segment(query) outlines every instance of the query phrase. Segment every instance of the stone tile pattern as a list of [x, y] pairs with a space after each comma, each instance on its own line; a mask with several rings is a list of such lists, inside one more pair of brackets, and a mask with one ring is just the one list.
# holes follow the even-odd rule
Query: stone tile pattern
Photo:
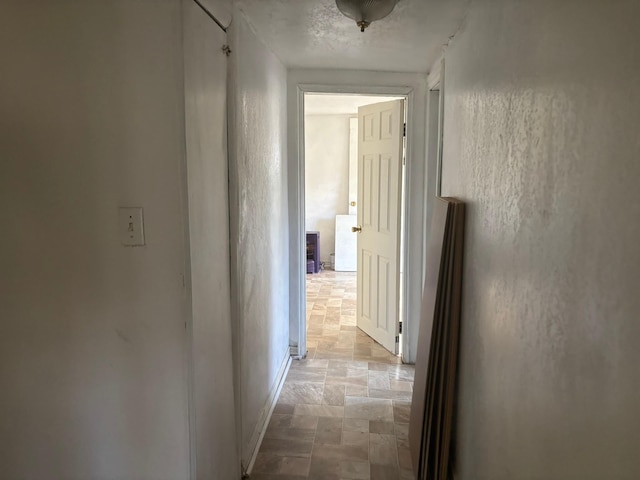
[[414, 371], [413, 366], [402, 365], [399, 358], [391, 354], [356, 327], [356, 273], [324, 272], [307, 276], [307, 332], [308, 354], [306, 359], [293, 362], [274, 411], [251, 475], [251, 480], [406, 480], [413, 479], [407, 436]]

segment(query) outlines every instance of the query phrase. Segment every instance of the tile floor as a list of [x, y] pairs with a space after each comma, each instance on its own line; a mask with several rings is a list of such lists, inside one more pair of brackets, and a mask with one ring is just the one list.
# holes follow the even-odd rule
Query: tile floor
[[251, 475], [251, 480], [343, 480], [351, 479], [396, 480], [413, 479], [407, 437], [413, 380], [413, 366], [401, 364], [399, 357], [392, 355], [356, 327], [356, 273], [323, 272], [307, 276], [308, 356], [305, 360], [293, 361], [264, 438]]

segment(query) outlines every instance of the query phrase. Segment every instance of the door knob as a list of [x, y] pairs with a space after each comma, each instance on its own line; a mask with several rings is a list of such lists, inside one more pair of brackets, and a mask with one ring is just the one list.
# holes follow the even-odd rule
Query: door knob
[[356, 226], [358, 227], [352, 227], [352, 232], [354, 233], [358, 233], [362, 231], [362, 227], [360, 226]]

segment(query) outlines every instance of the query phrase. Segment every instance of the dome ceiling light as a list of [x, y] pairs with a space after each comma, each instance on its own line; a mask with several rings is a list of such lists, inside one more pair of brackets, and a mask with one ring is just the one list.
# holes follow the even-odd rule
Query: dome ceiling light
[[345, 16], [354, 20], [363, 33], [371, 22], [382, 19], [392, 12], [398, 0], [336, 0], [336, 4], [338, 8]]

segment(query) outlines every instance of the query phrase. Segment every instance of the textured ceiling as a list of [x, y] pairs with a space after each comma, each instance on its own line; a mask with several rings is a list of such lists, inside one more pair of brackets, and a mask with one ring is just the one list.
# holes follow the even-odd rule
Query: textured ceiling
[[442, 47], [457, 30], [465, 14], [469, 0], [400, 0], [392, 13], [388, 17], [373, 23], [363, 34], [352, 20], [345, 17], [338, 11], [334, 0], [236, 0], [236, 5], [245, 16], [258, 36], [280, 59], [288, 68], [327, 68], [414, 72], [426, 72], [439, 55]]

